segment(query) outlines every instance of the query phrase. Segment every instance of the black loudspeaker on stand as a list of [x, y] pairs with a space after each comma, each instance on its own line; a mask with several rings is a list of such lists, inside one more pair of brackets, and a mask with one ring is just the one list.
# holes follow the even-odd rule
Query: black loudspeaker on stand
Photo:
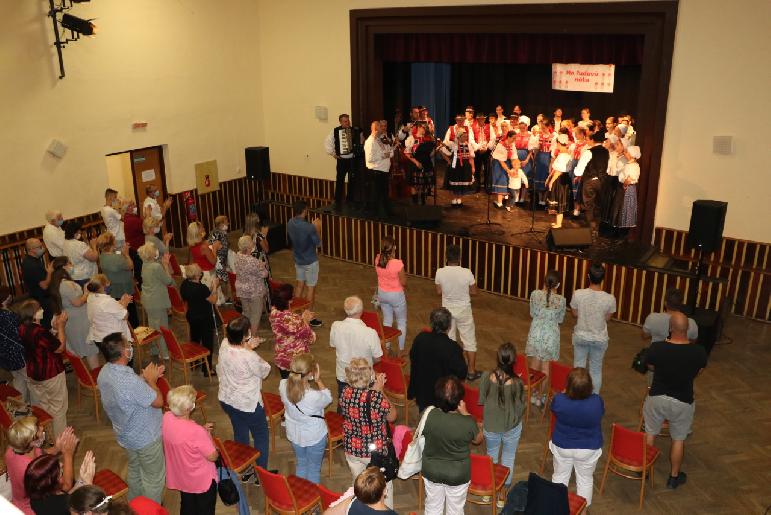
[[695, 248], [698, 252], [698, 259], [695, 270], [696, 280], [691, 281], [691, 287], [688, 293], [687, 306], [691, 313], [695, 312], [699, 287], [703, 276], [706, 270], [704, 259], [705, 254], [713, 252], [720, 248], [727, 209], [727, 202], [708, 200], [695, 200], [692, 205], [692, 211], [687, 239], [687, 243], [690, 248]]

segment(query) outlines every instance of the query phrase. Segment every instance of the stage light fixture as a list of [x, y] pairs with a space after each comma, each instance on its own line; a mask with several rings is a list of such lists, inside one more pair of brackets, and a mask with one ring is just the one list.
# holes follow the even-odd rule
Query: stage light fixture
[[96, 32], [96, 26], [89, 20], [84, 19], [68, 14], [63, 14], [60, 22], [62, 27], [79, 34], [87, 36], [94, 35]]

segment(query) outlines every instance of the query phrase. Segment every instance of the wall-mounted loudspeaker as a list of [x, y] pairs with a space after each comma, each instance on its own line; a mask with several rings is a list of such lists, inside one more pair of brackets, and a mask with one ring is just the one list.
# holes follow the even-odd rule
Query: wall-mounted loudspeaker
[[270, 180], [271, 169], [270, 164], [269, 151], [268, 147], [261, 146], [259, 147], [247, 147], [245, 151], [246, 173], [248, 178], [265, 182]]
[[708, 200], [697, 200], [693, 202], [688, 236], [687, 241], [689, 247], [694, 248], [700, 247], [706, 253], [712, 252], [720, 248], [727, 209], [727, 202]]

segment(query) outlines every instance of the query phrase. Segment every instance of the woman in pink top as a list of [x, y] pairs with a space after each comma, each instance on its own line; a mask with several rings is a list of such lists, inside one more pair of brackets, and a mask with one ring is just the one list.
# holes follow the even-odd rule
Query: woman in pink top
[[[30, 462], [43, 454], [41, 447], [45, 441], [45, 432], [38, 424], [37, 418], [33, 416], [26, 416], [15, 421], [10, 427], [7, 434], [9, 446], [6, 451], [5, 458], [8, 478], [11, 482], [12, 496], [12, 503], [24, 513], [28, 515], [35, 515], [30, 505], [30, 500], [24, 486], [24, 474]], [[67, 428], [57, 440], [55, 445], [45, 452], [52, 454], [60, 453], [60, 443], [63, 435], [73, 433], [72, 428]]]
[[162, 422], [162, 436], [166, 467], [166, 487], [181, 491], [181, 514], [200, 515], [214, 514], [217, 494], [216, 469], [214, 462], [219, 457], [211, 435], [212, 423], [202, 426], [191, 420], [190, 415], [195, 408], [196, 389], [189, 385], [183, 385], [168, 391], [167, 400], [170, 411], [164, 414]]
[[395, 314], [398, 329], [402, 332], [399, 338], [399, 356], [402, 357], [406, 354], [404, 349], [405, 345], [407, 317], [407, 308], [405, 292], [406, 278], [403, 262], [399, 259], [394, 258], [396, 247], [394, 240], [387, 236], [382, 238], [380, 253], [375, 257], [375, 266], [378, 282], [378, 299], [383, 315], [383, 325], [391, 328]]

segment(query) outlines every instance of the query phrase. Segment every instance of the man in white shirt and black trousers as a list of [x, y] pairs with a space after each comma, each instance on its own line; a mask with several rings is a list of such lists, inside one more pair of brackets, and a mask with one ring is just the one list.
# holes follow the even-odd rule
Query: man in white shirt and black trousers
[[389, 198], [389, 180], [391, 163], [394, 147], [383, 141], [385, 134], [380, 122], [374, 120], [371, 124], [371, 133], [364, 144], [365, 161], [367, 170], [371, 175], [371, 187], [367, 201], [368, 206], [373, 207], [376, 214], [381, 217], [385, 217], [391, 214]]
[[363, 134], [360, 128], [352, 125], [348, 114], [342, 114], [338, 117], [340, 125], [332, 130], [325, 140], [325, 152], [336, 160], [335, 209], [340, 210], [343, 204], [346, 175], [348, 176], [348, 189], [345, 195], [345, 202], [350, 203], [356, 202], [355, 192], [361, 189], [359, 173], [362, 153]]

